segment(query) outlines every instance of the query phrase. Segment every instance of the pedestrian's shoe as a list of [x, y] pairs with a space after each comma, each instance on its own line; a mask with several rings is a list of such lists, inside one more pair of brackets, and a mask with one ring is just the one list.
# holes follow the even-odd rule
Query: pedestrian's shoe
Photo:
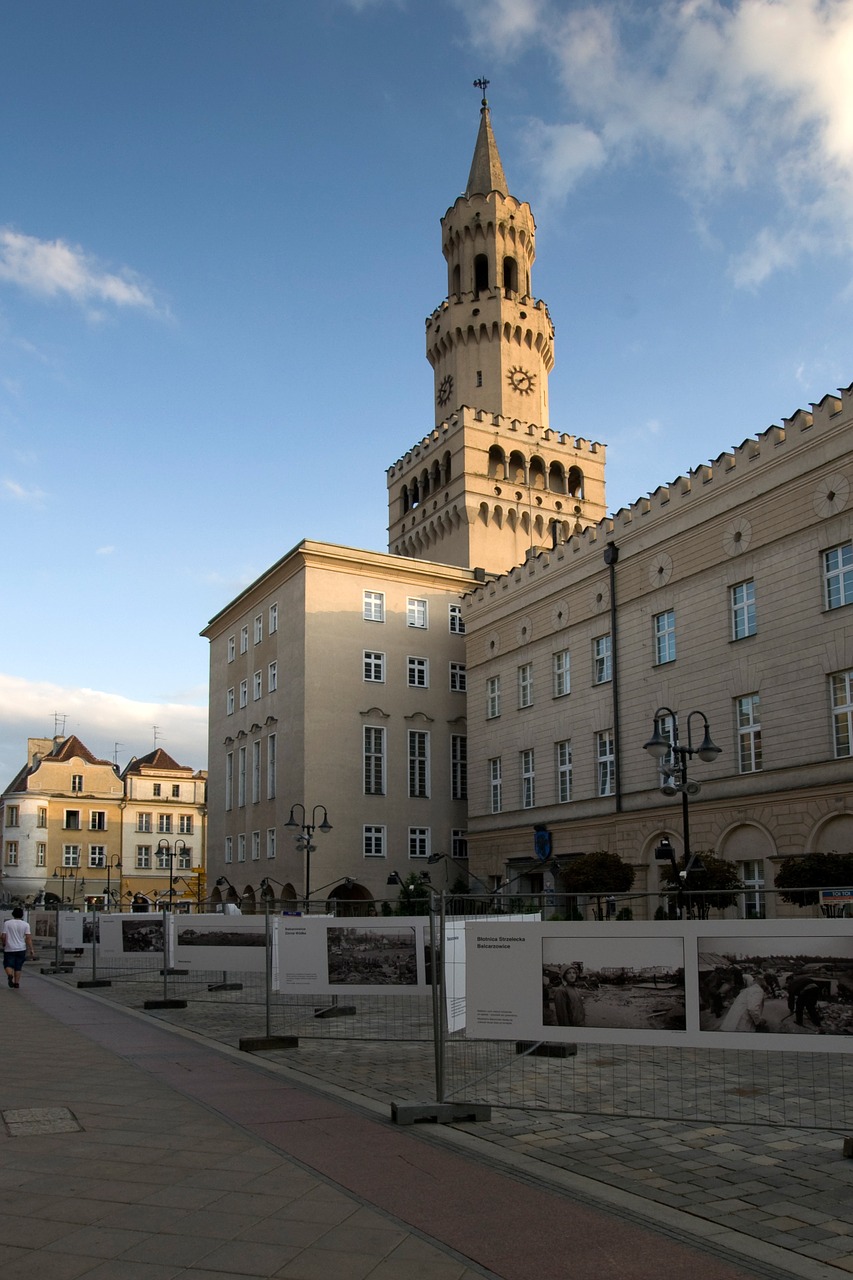
[[14, 987], [14, 982], [12, 977], [7, 975], [8, 984], [10, 988]]

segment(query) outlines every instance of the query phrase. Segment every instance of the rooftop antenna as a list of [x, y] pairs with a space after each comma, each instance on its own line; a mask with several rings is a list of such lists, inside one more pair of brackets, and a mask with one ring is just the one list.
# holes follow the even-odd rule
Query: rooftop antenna
[[158, 738], [162, 736], [159, 731], [159, 726], [156, 725], [152, 726], [153, 731], [154, 743], [154, 748], [156, 751], [157, 747]]
[[119, 749], [125, 745], [118, 742], [114, 742], [114, 764], [117, 768], [118, 764], [118, 757]]
[[490, 83], [489, 79], [482, 77], [473, 82], [473, 86], [479, 88], [482, 94], [482, 106], [485, 108], [488, 104], [486, 96], [486, 91]]
[[64, 736], [67, 717], [67, 713], [54, 712], [54, 736]]

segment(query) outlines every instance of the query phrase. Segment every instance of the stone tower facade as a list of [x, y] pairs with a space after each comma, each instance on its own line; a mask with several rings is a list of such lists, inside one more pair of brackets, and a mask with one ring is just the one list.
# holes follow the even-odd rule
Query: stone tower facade
[[427, 357], [434, 370], [435, 428], [388, 471], [389, 511], [389, 552], [498, 573], [522, 562], [531, 550], [554, 545], [605, 517], [604, 446], [550, 428], [548, 378], [554, 362], [554, 328], [546, 305], [532, 296], [531, 276], [535, 255], [535, 222], [529, 205], [510, 195], [493, 133], [487, 101], [483, 98], [478, 136], [466, 189], [442, 220], [442, 246], [447, 265], [447, 298], [426, 321]]

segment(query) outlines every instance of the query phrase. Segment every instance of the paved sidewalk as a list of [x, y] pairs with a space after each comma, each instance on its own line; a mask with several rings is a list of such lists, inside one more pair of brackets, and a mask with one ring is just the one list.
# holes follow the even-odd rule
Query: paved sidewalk
[[6, 1192], [0, 1219], [0, 1243], [6, 1268], [44, 1280], [150, 1280], [285, 1277], [297, 1280], [469, 1280], [488, 1275], [509, 1280], [658, 1280], [692, 1280], [699, 1267], [704, 1280], [743, 1280], [759, 1276], [838, 1277], [839, 1271], [794, 1259], [812, 1270], [788, 1269], [781, 1249], [751, 1264], [736, 1261], [724, 1229], [710, 1229], [693, 1239], [674, 1221], [647, 1212], [644, 1226], [627, 1204], [605, 1213], [580, 1194], [551, 1186], [522, 1162], [497, 1167], [486, 1155], [495, 1148], [462, 1131], [449, 1136], [455, 1149], [435, 1129], [401, 1130], [364, 1109], [292, 1082], [285, 1071], [37, 976], [29, 969], [21, 993], [7, 992], [3, 1009], [3, 1069], [0, 1183]]

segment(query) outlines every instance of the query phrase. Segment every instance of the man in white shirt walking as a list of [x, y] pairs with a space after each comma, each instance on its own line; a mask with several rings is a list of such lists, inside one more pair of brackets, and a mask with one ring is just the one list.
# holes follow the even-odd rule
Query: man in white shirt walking
[[4, 954], [4, 965], [9, 987], [15, 989], [19, 988], [22, 968], [27, 955], [34, 960], [35, 956], [29, 923], [24, 920], [22, 907], [13, 908], [12, 918], [4, 921], [0, 938]]

